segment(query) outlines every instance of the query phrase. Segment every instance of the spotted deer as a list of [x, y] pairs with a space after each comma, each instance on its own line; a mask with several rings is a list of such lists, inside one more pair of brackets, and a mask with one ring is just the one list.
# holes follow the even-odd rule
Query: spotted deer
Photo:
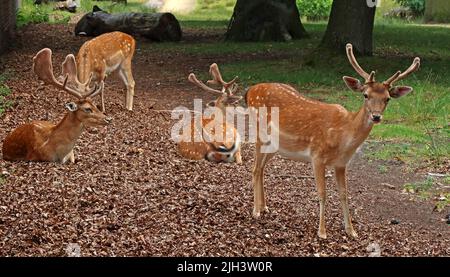
[[[351, 157], [368, 136], [373, 126], [381, 121], [383, 112], [391, 98], [398, 98], [411, 92], [413, 88], [405, 86], [393, 86], [394, 83], [405, 78], [419, 68], [421, 59], [415, 58], [411, 66], [404, 72], [399, 71], [384, 82], [375, 82], [375, 72], [368, 73], [362, 69], [354, 56], [352, 45], [348, 44], [346, 48], [347, 57], [354, 70], [365, 79], [364, 84], [355, 78], [344, 76], [343, 80], [351, 90], [361, 93], [364, 98], [364, 102], [358, 112], [350, 112], [340, 105], [324, 103], [304, 97], [289, 85], [277, 83], [262, 83], [251, 87], [246, 94], [246, 101], [249, 107], [255, 108], [264, 107], [279, 107], [279, 122], [278, 126], [270, 122], [271, 112], [267, 115], [272, 132], [277, 132], [279, 139], [279, 147], [277, 151], [283, 157], [294, 160], [311, 162], [319, 197], [320, 214], [318, 234], [319, 238], [326, 238], [325, 217], [326, 183], [325, 177], [326, 167], [334, 167], [335, 175], [344, 218], [345, 232], [352, 237], [358, 237], [352, 225], [347, 198], [346, 170]], [[262, 153], [261, 148], [264, 142], [257, 137], [255, 159], [252, 176], [254, 199], [253, 217], [258, 218], [263, 211], [268, 211], [265, 197], [264, 184], [264, 168], [275, 153]]]
[[[78, 99], [76, 102], [70, 102], [65, 105], [68, 111], [62, 120], [56, 125], [47, 121], [35, 121], [19, 126], [6, 137], [3, 143], [3, 159], [13, 161], [42, 161], [66, 163], [69, 159], [73, 164], [75, 160], [73, 148], [77, 140], [83, 131], [87, 126], [101, 126], [106, 125], [111, 121], [92, 103], [91, 98], [100, 93], [102, 87], [96, 86], [87, 93], [83, 91], [76, 90], [67, 86], [68, 79], [73, 76], [66, 75], [63, 82], [57, 81], [53, 74], [53, 70], [51, 58], [52, 53], [50, 49], [46, 48], [38, 52], [33, 59], [33, 70], [36, 74], [45, 84], [52, 85], [67, 92]], [[75, 62], [74, 57], [69, 55], [62, 67], [75, 68]], [[77, 74], [73, 70], [72, 73]]]
[[[241, 139], [239, 134], [233, 125], [224, 121], [222, 126], [223, 134], [223, 141], [215, 141], [211, 138], [215, 135], [215, 130], [207, 126], [214, 126], [214, 122], [215, 118], [211, 118], [201, 117], [200, 124], [196, 123], [195, 118], [190, 122], [191, 134], [193, 135], [197, 134], [202, 140], [196, 143], [192, 136], [186, 141], [182, 141], [178, 143], [178, 149], [180, 154], [187, 159], [197, 160], [206, 159], [215, 162], [231, 162], [236, 161], [237, 164], [242, 164], [242, 160], [240, 147]], [[207, 106], [218, 108], [225, 119], [226, 107], [236, 103], [243, 97], [234, 95], [237, 89], [236, 81], [237, 77], [228, 82], [224, 82], [218, 67], [215, 63], [210, 66], [210, 73], [214, 79], [208, 81], [209, 84], [217, 84], [222, 86], [222, 90], [213, 89], [197, 79], [195, 74], [191, 73], [188, 78], [189, 81], [206, 91], [214, 93], [219, 95], [217, 99], [207, 104]]]
[[[104, 82], [106, 77], [113, 72], [118, 71], [121, 78], [127, 89], [125, 104], [126, 109], [133, 110], [133, 102], [135, 82], [132, 73], [132, 60], [135, 49], [135, 41], [133, 37], [127, 34], [120, 32], [112, 32], [101, 35], [86, 42], [82, 45], [76, 57], [77, 71], [77, 75], [69, 74], [69, 84], [74, 84], [80, 91], [89, 91], [87, 84], [89, 79], [92, 78], [92, 81], [101, 84], [101, 103], [102, 111], [105, 112], [104, 92]], [[63, 76], [67, 73], [63, 69]]]

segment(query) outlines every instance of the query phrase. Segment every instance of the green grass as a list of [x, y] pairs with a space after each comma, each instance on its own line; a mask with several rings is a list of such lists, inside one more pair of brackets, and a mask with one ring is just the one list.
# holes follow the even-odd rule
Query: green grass
[[57, 11], [53, 10], [54, 6], [53, 4], [34, 5], [34, 0], [22, 0], [22, 4], [17, 15], [17, 22], [18, 28], [28, 24], [33, 23], [49, 22], [50, 23], [68, 23], [72, 14], [68, 12], [62, 11]]
[[5, 84], [5, 82], [10, 76], [8, 72], [5, 72], [0, 74], [0, 117], [4, 111], [10, 107], [12, 103], [9, 101], [5, 99], [11, 92], [10, 88]]

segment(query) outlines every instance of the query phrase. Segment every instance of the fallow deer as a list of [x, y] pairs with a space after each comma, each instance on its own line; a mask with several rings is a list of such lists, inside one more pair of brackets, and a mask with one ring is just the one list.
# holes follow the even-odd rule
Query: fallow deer
[[[242, 164], [242, 160], [240, 146], [241, 140], [239, 134], [232, 124], [224, 122], [222, 124], [223, 136], [223, 141], [215, 141], [211, 139], [215, 134], [215, 129], [208, 128], [208, 126], [214, 126], [214, 122], [215, 118], [209, 118], [201, 117], [201, 126], [196, 124], [195, 117], [190, 123], [191, 133], [194, 137], [196, 133], [202, 140], [196, 143], [191, 136], [188, 141], [182, 141], [178, 143], [178, 150], [183, 157], [194, 160], [206, 159], [215, 162], [231, 162], [236, 161], [237, 164]], [[210, 67], [210, 73], [214, 79], [206, 82], [212, 84], [217, 84], [222, 86], [222, 90], [217, 90], [207, 86], [196, 78], [195, 74], [191, 73], [188, 78], [188, 80], [204, 90], [210, 92], [221, 95], [215, 100], [206, 105], [219, 109], [225, 119], [226, 107], [236, 103], [243, 97], [234, 95], [237, 88], [236, 82], [237, 77], [228, 82], [224, 81], [218, 68], [217, 64], [213, 63]], [[205, 140], [207, 135], [210, 140]]]
[[[90, 98], [100, 93], [101, 87], [95, 86], [90, 92], [86, 93], [73, 89], [67, 86], [67, 81], [70, 75], [66, 75], [63, 83], [57, 81], [53, 74], [53, 68], [51, 58], [52, 53], [50, 49], [46, 48], [38, 52], [33, 59], [33, 70], [37, 75], [45, 84], [49, 84], [61, 89], [76, 97], [79, 101], [67, 103], [66, 107], [69, 111], [57, 125], [47, 121], [34, 121], [30, 123], [19, 126], [5, 138], [3, 145], [3, 159], [13, 161], [44, 161], [65, 163], [69, 160], [73, 163], [75, 160], [73, 148], [77, 140], [86, 126], [98, 126], [107, 125], [110, 121], [92, 102]], [[65, 66], [73, 68], [76, 65], [73, 56], [69, 55], [66, 59]]]
[[[277, 151], [280, 155], [289, 159], [311, 162], [319, 197], [320, 213], [318, 236], [326, 239], [325, 216], [326, 183], [325, 178], [326, 167], [334, 167], [338, 190], [343, 213], [346, 233], [352, 237], [357, 237], [351, 222], [347, 197], [346, 170], [349, 162], [356, 149], [365, 141], [373, 126], [381, 121], [383, 112], [391, 98], [398, 98], [411, 92], [413, 88], [404, 86], [393, 86], [394, 83], [406, 77], [418, 69], [420, 65], [420, 58], [415, 58], [411, 66], [403, 73], [399, 71], [387, 80], [383, 82], [376, 82], [374, 70], [369, 74], [363, 70], [354, 57], [352, 45], [348, 44], [346, 48], [348, 58], [355, 71], [366, 80], [363, 84], [357, 79], [345, 76], [343, 80], [350, 89], [361, 93], [364, 97], [364, 103], [358, 112], [350, 112], [340, 105], [323, 103], [303, 97], [291, 86], [278, 83], [261, 83], [250, 88], [246, 95], [246, 101], [249, 107], [279, 107], [279, 124], [270, 124], [271, 130], [279, 135], [279, 147]], [[252, 181], [254, 193], [254, 202], [253, 217], [258, 218], [262, 212], [267, 210], [264, 188], [264, 168], [275, 153], [262, 153], [261, 146], [265, 145], [261, 138], [257, 139]], [[269, 123], [271, 114], [269, 110], [268, 115]]]
[[[135, 82], [132, 73], [132, 60], [135, 49], [135, 41], [133, 37], [127, 34], [120, 32], [111, 32], [99, 36], [84, 43], [78, 52], [76, 60], [78, 76], [69, 74], [69, 84], [74, 84], [80, 91], [89, 91], [87, 85], [91, 76], [94, 82], [101, 84], [101, 103], [102, 111], [105, 112], [104, 93], [104, 81], [107, 75], [118, 70], [120, 76], [127, 89], [125, 104], [126, 109], [133, 110], [133, 102]], [[63, 75], [70, 73], [63, 70]]]

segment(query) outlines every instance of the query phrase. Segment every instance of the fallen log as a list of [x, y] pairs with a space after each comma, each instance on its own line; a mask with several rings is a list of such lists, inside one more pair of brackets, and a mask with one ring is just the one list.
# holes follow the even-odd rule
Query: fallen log
[[169, 13], [124, 13], [110, 14], [102, 10], [98, 6], [94, 6], [93, 11], [85, 15], [80, 19], [75, 28], [75, 35], [93, 36], [97, 36], [104, 33], [115, 31], [120, 31], [135, 36], [142, 36], [149, 39], [157, 41], [180, 41], [182, 34], [180, 24], [173, 14]]

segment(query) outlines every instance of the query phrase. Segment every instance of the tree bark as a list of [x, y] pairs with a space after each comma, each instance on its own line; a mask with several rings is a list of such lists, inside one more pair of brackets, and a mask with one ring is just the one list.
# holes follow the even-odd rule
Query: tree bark
[[373, 3], [376, 1], [368, 1], [360, 0], [356, 1], [352, 0], [334, 0], [326, 32], [322, 41], [321, 46], [344, 53], [346, 43], [353, 43], [354, 51], [361, 55], [373, 55], [373, 31], [376, 6], [374, 5], [368, 5], [368, 3]]
[[226, 40], [237, 41], [289, 41], [293, 39], [298, 39], [309, 36], [308, 35], [300, 20], [300, 15], [295, 0], [238, 0], [235, 6], [234, 10], [226, 35]]

